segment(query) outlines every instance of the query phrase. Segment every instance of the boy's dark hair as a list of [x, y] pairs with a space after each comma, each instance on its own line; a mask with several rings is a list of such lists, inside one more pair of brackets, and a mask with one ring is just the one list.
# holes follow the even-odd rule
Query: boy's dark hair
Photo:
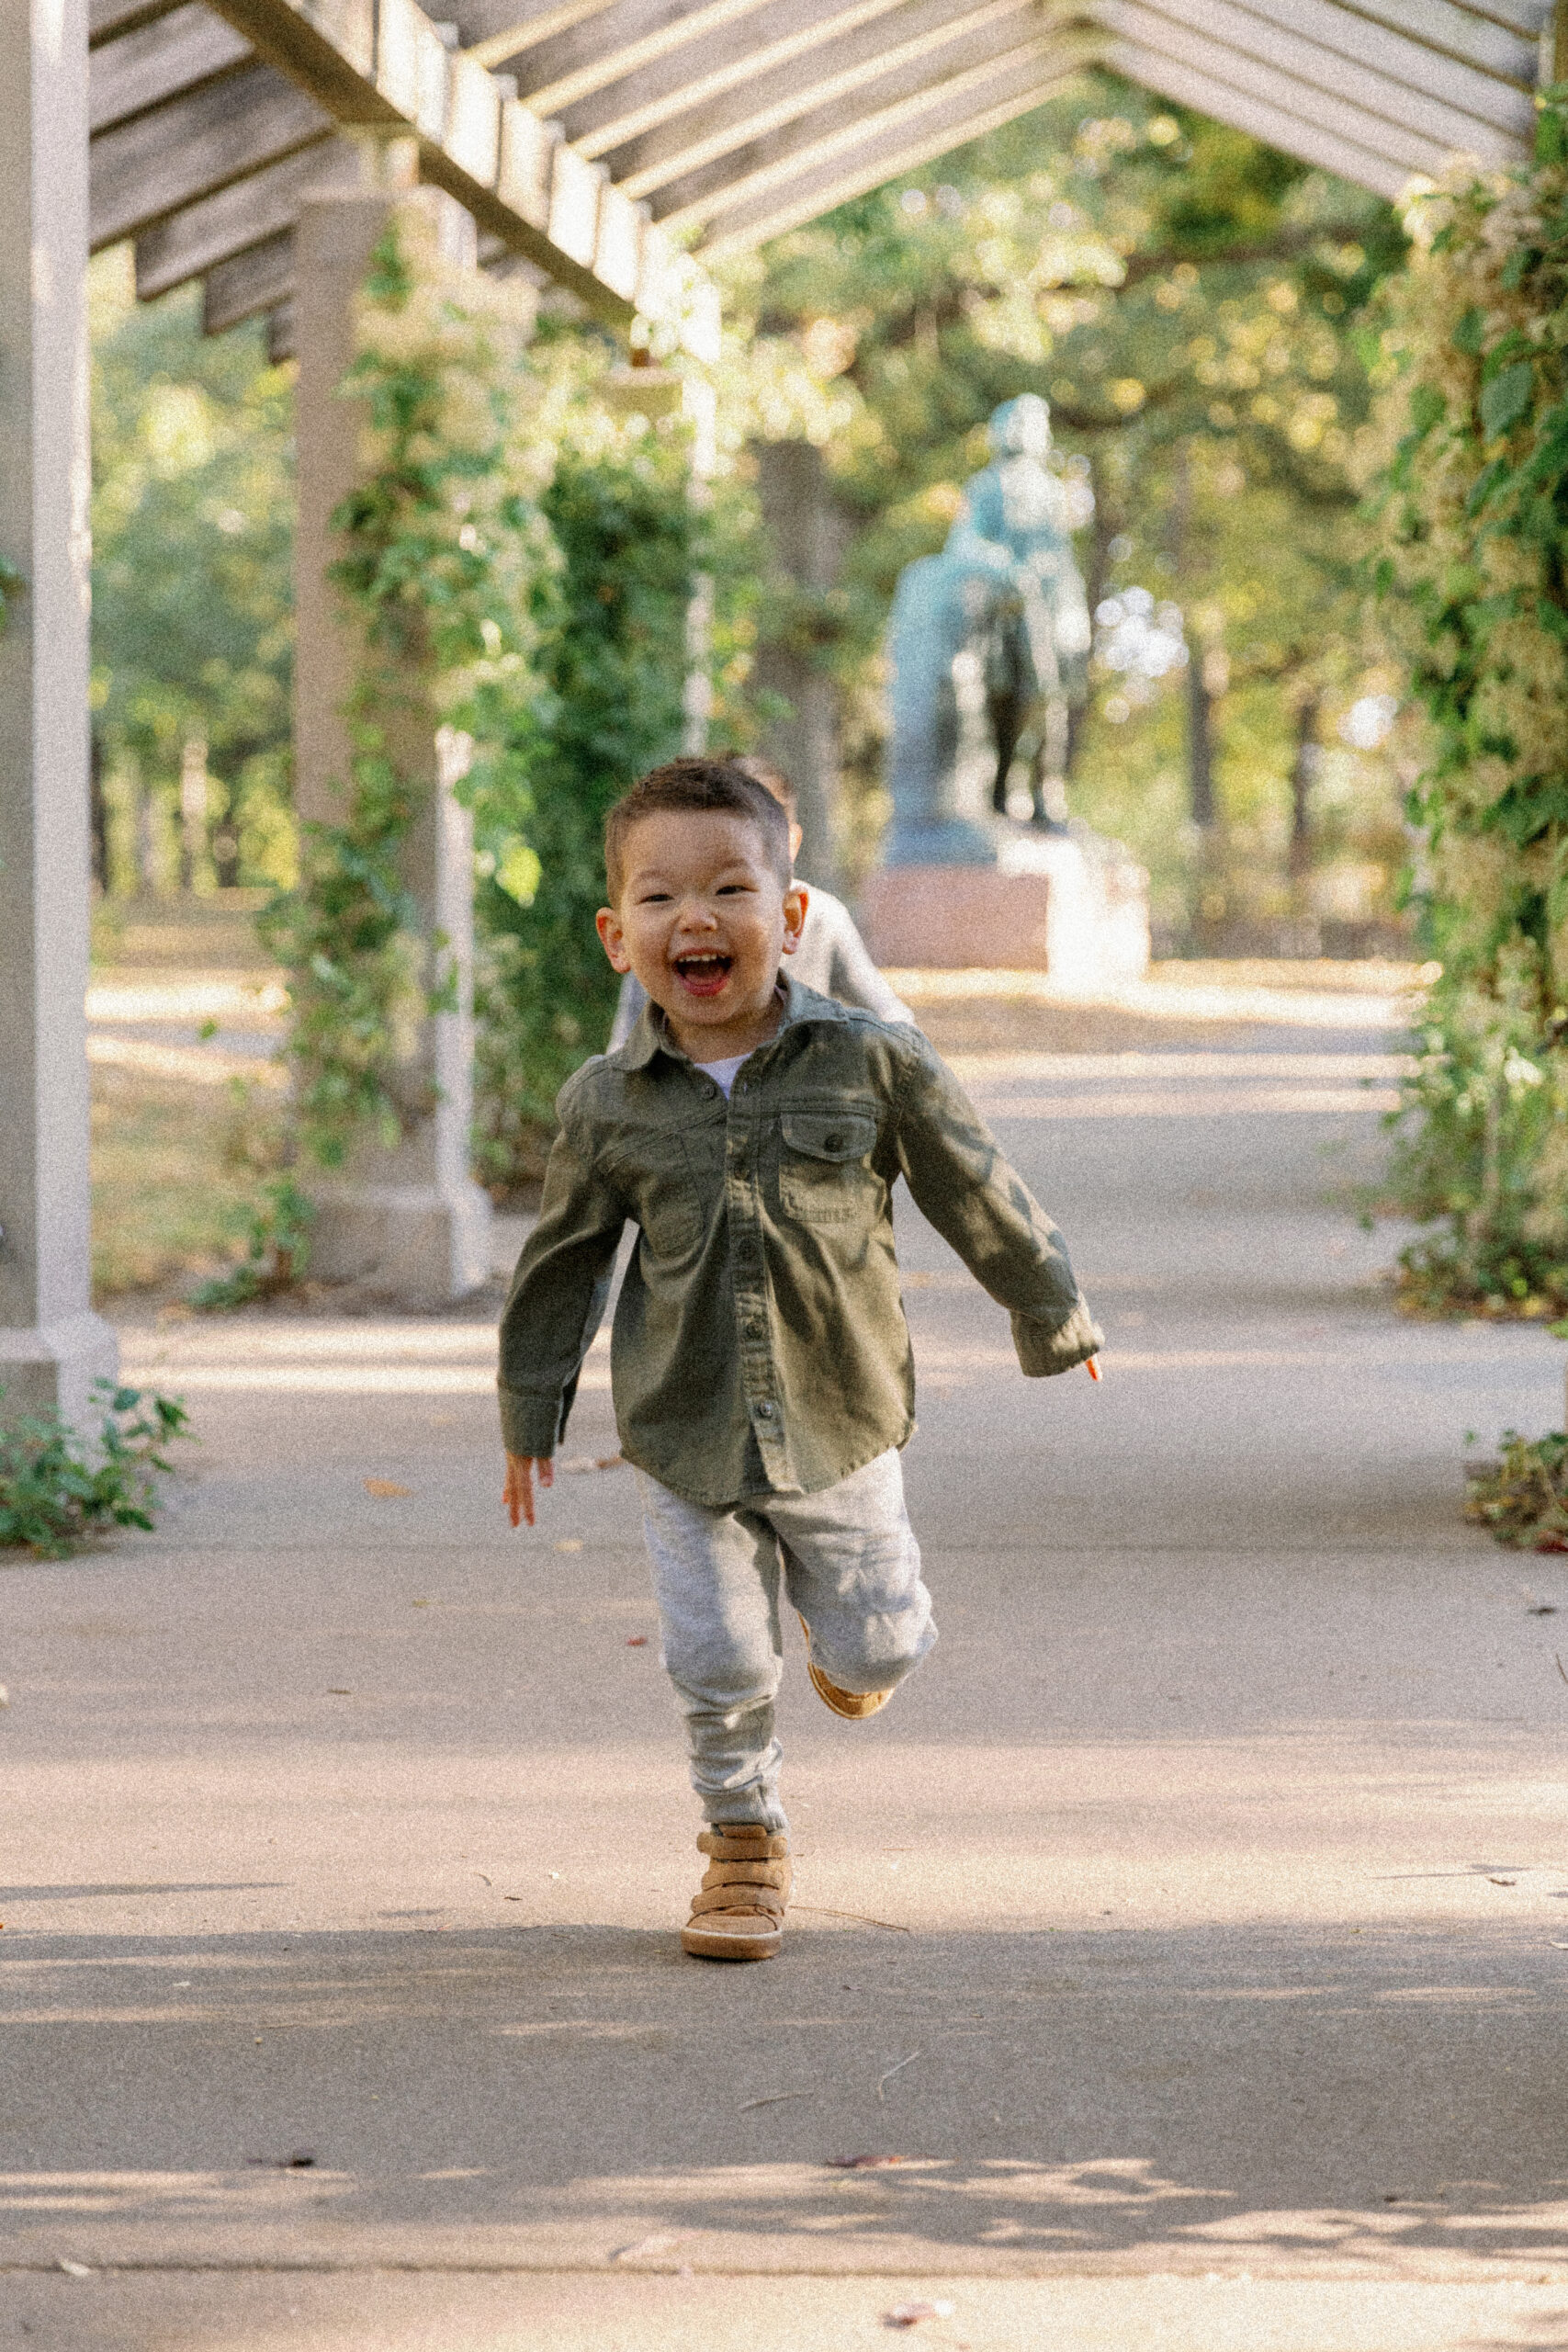
[[618, 905], [624, 880], [625, 845], [629, 831], [645, 817], [666, 811], [734, 813], [750, 821], [758, 831], [781, 886], [787, 887], [791, 878], [789, 820], [778, 798], [735, 761], [682, 756], [646, 774], [607, 812], [604, 822], [604, 855], [610, 901]]

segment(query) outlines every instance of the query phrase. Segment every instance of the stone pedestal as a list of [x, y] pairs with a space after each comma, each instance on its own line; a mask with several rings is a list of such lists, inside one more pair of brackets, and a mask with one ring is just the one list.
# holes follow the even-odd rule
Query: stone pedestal
[[[355, 1281], [409, 1306], [430, 1306], [460, 1297], [487, 1281], [490, 1271], [490, 1201], [468, 1176], [471, 1082], [472, 842], [469, 820], [454, 797], [455, 764], [426, 712], [402, 708], [386, 714], [389, 750], [400, 769], [427, 786], [426, 806], [404, 849], [404, 877], [417, 900], [427, 934], [443, 933], [457, 973], [459, 1010], [424, 1022], [406, 1075], [411, 1099], [432, 1079], [439, 1093], [435, 1108], [395, 1150], [363, 1145], [342, 1177], [305, 1182], [316, 1207], [310, 1272], [327, 1282]], [[296, 711], [297, 805], [301, 819], [340, 822], [352, 749], [344, 715], [360, 663], [359, 634], [326, 574], [342, 548], [329, 518], [355, 480], [363, 409], [339, 391], [354, 356], [354, 305], [372, 251], [382, 234], [412, 158], [366, 143], [367, 187], [308, 196], [296, 226], [296, 291], [298, 487]], [[473, 221], [439, 191], [421, 190], [416, 200], [437, 210], [444, 248], [455, 262], [473, 262]]]
[[0, 555], [22, 578], [0, 646], [0, 1416], [53, 1407], [77, 1425], [88, 1420], [92, 1381], [116, 1372], [116, 1336], [90, 1309], [88, 1097], [85, 1029], [89, 876], [88, 617], [90, 580], [87, 342], [85, 295], [87, 235], [87, 71], [85, 0], [9, 0], [0, 10], [0, 77], [7, 125], [0, 151]]
[[1066, 990], [1089, 990], [1143, 977], [1149, 959], [1147, 878], [1118, 846], [1086, 833], [1011, 837], [1002, 842], [998, 865], [927, 864], [889, 866], [871, 876], [861, 895], [862, 929], [878, 964], [892, 967], [1023, 969], [1046, 972]]

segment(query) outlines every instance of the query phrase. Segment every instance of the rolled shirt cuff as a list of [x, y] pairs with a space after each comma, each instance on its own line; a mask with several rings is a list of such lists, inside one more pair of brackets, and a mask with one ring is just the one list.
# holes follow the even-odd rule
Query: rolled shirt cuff
[[1104, 1346], [1104, 1337], [1080, 1295], [1066, 1321], [1055, 1327], [1016, 1312], [1010, 1316], [1014, 1342], [1021, 1371], [1027, 1377], [1048, 1376], [1066, 1372], [1099, 1352]]
[[552, 1457], [556, 1450], [562, 1421], [562, 1400], [558, 1393], [524, 1392], [502, 1386], [498, 1390], [503, 1443], [508, 1453], [541, 1459]]

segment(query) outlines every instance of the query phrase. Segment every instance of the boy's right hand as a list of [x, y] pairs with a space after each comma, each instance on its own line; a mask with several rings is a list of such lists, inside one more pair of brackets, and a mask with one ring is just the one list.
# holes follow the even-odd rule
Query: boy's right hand
[[525, 1520], [531, 1528], [535, 1523], [534, 1476], [536, 1469], [541, 1488], [553, 1487], [553, 1460], [548, 1457], [518, 1456], [508, 1453], [506, 1475], [502, 1498], [513, 1530]]

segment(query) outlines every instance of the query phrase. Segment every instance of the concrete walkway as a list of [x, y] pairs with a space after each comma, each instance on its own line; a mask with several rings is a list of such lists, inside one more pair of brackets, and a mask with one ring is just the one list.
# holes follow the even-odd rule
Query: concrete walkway
[[630, 1474], [592, 1465], [615, 1452], [603, 1353], [591, 1360], [561, 1479], [536, 1534], [513, 1538], [499, 1514], [490, 1302], [461, 1317], [400, 1323], [281, 1313], [129, 1330], [130, 1368], [189, 1396], [204, 1442], [158, 1533], [78, 1562], [0, 1568], [5, 1827], [0, 1949], [0, 2351], [405, 2352], [842, 2352], [888, 2340], [888, 2313], [924, 2301], [920, 2343], [978, 2352], [1506, 2352], [1568, 2344], [1568, 1846], [1564, 1816], [1568, 1563], [1499, 1552], [1457, 1518], [1464, 1434], [1561, 1420], [1562, 1351], [1537, 1329], [1402, 1323], [1371, 1283], [1393, 1245], [1324, 1203], [1325, 1186], [1375, 1171], [1393, 1033], [1351, 1003], [1336, 1023], [1233, 1024], [1135, 1058], [996, 1052], [957, 1057], [1027, 1176], [1063, 1225], [1111, 1340], [1104, 1385], [1018, 1378], [1001, 1318], [912, 1216], [906, 1251], [923, 1417], [907, 1467], [943, 1637], [929, 1669], [867, 1726], [829, 1718], [792, 1653], [784, 1711], [800, 1896], [779, 1963], [728, 1972], [682, 1960], [672, 1935], [694, 1877], [694, 1818], [646, 1591]]

